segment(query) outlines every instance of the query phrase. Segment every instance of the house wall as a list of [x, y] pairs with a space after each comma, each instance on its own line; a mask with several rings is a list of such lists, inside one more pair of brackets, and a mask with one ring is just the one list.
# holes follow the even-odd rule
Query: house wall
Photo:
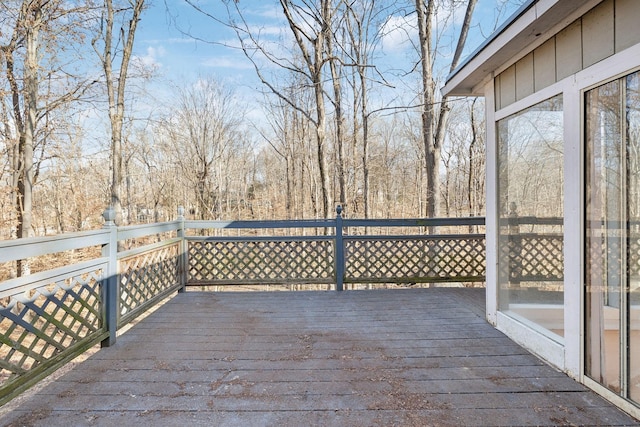
[[[632, 27], [640, 25], [640, 0], [605, 0], [602, 4], [543, 42], [519, 53], [518, 59], [506, 64], [496, 72], [497, 78], [488, 80], [484, 87], [487, 123], [494, 123], [559, 94], [563, 94], [564, 114], [564, 290], [564, 339], [558, 343], [543, 333], [500, 311], [497, 304], [498, 285], [497, 278], [497, 260], [500, 253], [498, 246], [498, 206], [496, 182], [498, 174], [496, 125], [487, 127], [487, 319], [512, 338], [548, 362], [592, 388], [628, 412], [640, 419], [640, 407], [605, 388], [584, 374], [583, 321], [584, 203], [584, 147], [582, 133], [584, 129], [584, 93], [606, 82], [640, 70], [640, 30]], [[592, 33], [588, 35], [589, 42], [585, 42], [584, 31], [594, 31], [601, 27], [605, 43]], [[571, 46], [579, 46], [579, 68], [572, 50]], [[511, 90], [503, 91], [501, 87], [507, 81]], [[559, 74], [557, 63], [563, 64]], [[581, 48], [586, 43], [591, 45], [586, 49]]]
[[594, 8], [497, 75], [494, 81], [495, 99], [495, 112], [506, 107], [565, 78], [589, 67], [596, 63], [640, 42], [640, 32], [637, 27], [640, 23], [640, 5], [638, 0], [606, 0]]

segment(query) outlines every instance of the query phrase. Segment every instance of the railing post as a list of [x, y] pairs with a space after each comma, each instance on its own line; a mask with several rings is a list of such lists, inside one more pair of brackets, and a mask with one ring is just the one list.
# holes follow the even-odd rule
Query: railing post
[[344, 250], [343, 229], [343, 219], [341, 215], [342, 211], [342, 206], [338, 205], [336, 209], [336, 215], [335, 242], [336, 247], [335, 252], [335, 263], [336, 285], [336, 291], [342, 291], [343, 289], [344, 276], [345, 266]]
[[509, 238], [510, 242], [509, 261], [509, 281], [511, 286], [520, 287], [522, 275], [522, 237], [520, 234], [520, 219], [517, 210], [517, 206], [515, 202], [511, 202], [509, 209]]
[[118, 290], [119, 286], [118, 279], [118, 261], [117, 256], [118, 250], [117, 231], [117, 227], [115, 223], [115, 210], [110, 205], [103, 213], [103, 217], [105, 221], [103, 228], [110, 231], [109, 238], [109, 243], [102, 246], [102, 255], [108, 259], [106, 277], [103, 283], [102, 292], [105, 328], [109, 332], [109, 336], [101, 342], [101, 347], [107, 347], [115, 344], [117, 331], [117, 321], [119, 306], [119, 299]]
[[188, 248], [188, 244], [186, 240], [185, 219], [184, 213], [186, 209], [182, 206], [178, 206], [178, 220], [180, 223], [178, 230], [178, 237], [181, 238], [179, 247], [178, 272], [180, 283], [179, 293], [185, 292], [186, 288], [187, 280], [188, 259], [187, 255]]

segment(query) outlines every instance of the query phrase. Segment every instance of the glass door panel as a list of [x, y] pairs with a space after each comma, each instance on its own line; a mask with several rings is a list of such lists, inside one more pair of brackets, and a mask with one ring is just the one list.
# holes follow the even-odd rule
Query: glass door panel
[[557, 95], [498, 121], [498, 157], [499, 237], [498, 277], [499, 281], [499, 308], [501, 312], [531, 327], [557, 342], [563, 343], [564, 331], [564, 268], [563, 249], [564, 229], [563, 196], [564, 170], [564, 120], [562, 95]]
[[586, 181], [585, 244], [586, 316], [585, 333], [585, 374], [622, 397], [640, 403], [640, 73], [635, 73], [626, 77], [606, 84], [587, 92], [585, 100]]
[[620, 323], [620, 290], [622, 271], [620, 254], [621, 250], [622, 190], [621, 186], [623, 175], [621, 168], [620, 101], [620, 86], [618, 81], [606, 84], [587, 93], [586, 104], [587, 179], [586, 242], [587, 266], [586, 270], [587, 288], [586, 297], [587, 311], [586, 374], [615, 392], [620, 392], [620, 343], [619, 327]]
[[628, 258], [629, 292], [628, 303], [629, 309], [628, 318], [629, 330], [629, 372], [628, 376], [629, 386], [629, 397], [636, 402], [640, 402], [640, 74], [636, 73], [626, 77], [626, 125], [628, 184], [628, 201], [629, 223]]

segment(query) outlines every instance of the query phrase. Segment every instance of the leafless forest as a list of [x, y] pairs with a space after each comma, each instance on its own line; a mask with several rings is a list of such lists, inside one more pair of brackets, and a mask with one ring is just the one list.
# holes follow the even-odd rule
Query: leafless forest
[[[135, 59], [137, 23], [145, 21], [149, 0], [5, 0], [0, 5], [0, 179], [0, 237], [9, 239], [99, 228], [106, 205], [115, 206], [119, 225], [175, 219], [177, 205], [185, 206], [188, 217], [196, 219], [263, 219], [318, 218], [334, 215], [335, 205], [342, 204], [348, 217], [375, 218], [482, 215], [484, 211], [484, 107], [481, 100], [441, 99], [439, 88], [459, 58], [468, 21], [461, 18], [472, 11], [475, 1], [273, 0], [273, 7], [281, 15], [282, 33], [270, 40], [251, 24], [244, 8], [247, 2], [225, 1], [224, 14], [213, 15], [197, 2], [188, 2], [193, 9], [236, 34], [235, 49], [240, 49], [262, 83], [255, 102], [239, 95], [233, 86], [208, 75], [196, 82], [164, 82], [168, 96], [161, 97], [155, 90], [161, 82], [154, 69]], [[384, 40], [393, 17], [401, 16], [414, 50], [401, 70], [385, 64]], [[261, 114], [249, 114], [248, 102], [259, 104]]]

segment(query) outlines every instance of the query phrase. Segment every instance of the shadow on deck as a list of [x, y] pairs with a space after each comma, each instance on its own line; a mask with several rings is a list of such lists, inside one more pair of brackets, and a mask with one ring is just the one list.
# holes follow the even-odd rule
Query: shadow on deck
[[177, 295], [121, 336], [114, 347], [103, 349], [37, 391], [8, 404], [0, 413], [4, 425], [73, 426], [84, 425], [195, 426], [286, 426], [309, 425], [361, 426], [612, 425], [639, 425], [636, 421], [594, 393], [537, 359], [493, 328], [483, 319], [484, 289], [436, 288], [392, 291], [220, 293], [189, 292]]

